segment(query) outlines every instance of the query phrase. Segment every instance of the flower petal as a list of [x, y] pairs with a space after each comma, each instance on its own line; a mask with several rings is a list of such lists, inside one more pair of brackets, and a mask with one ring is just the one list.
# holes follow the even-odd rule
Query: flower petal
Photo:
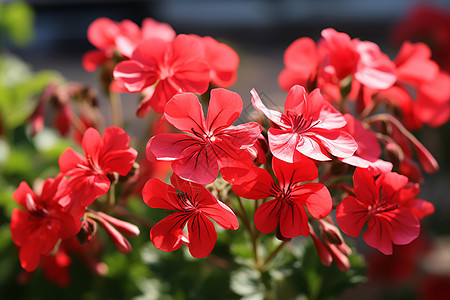
[[189, 250], [192, 256], [197, 258], [201, 258], [209, 255], [213, 248], [217, 239], [217, 234], [214, 227], [213, 223], [206, 217], [201, 214], [195, 214], [189, 221], [188, 225], [189, 239]]
[[243, 102], [241, 98], [237, 93], [221, 88], [211, 90], [210, 99], [206, 123], [208, 131], [213, 132], [220, 128], [226, 128], [233, 124], [239, 116], [242, 110], [243, 106]]
[[380, 250], [383, 254], [388, 255], [392, 255], [392, 243], [391, 228], [388, 221], [384, 218], [372, 217], [369, 221], [367, 229], [363, 236], [365, 242], [370, 246]]
[[356, 168], [353, 177], [354, 190], [355, 194], [359, 201], [360, 201], [367, 206], [374, 205], [378, 201], [379, 197], [379, 189], [376, 187], [374, 178], [367, 169], [361, 168]]
[[107, 61], [108, 58], [103, 51], [99, 50], [91, 50], [84, 54], [82, 58], [82, 65], [85, 70], [89, 72], [93, 72], [102, 64]]
[[38, 201], [38, 198], [33, 191], [26, 182], [22, 181], [19, 186], [14, 192], [12, 195], [12, 197], [16, 202], [24, 207], [26, 207], [26, 203], [28, 195], [30, 195], [34, 201], [34, 202]]
[[224, 178], [228, 181], [233, 181], [233, 191], [238, 195], [245, 198], [250, 199], [262, 199], [267, 198], [273, 196], [271, 189], [274, 182], [267, 170], [254, 166], [250, 169], [232, 168], [225, 168], [221, 169], [222, 174]]
[[133, 93], [141, 92], [143, 89], [152, 85], [158, 80], [156, 71], [146, 66], [140, 62], [135, 60], [127, 60], [123, 61], [116, 65], [113, 72], [114, 78], [120, 80], [123, 84], [127, 91]]
[[316, 134], [314, 136], [329, 153], [337, 157], [345, 158], [353, 155], [358, 148], [358, 145], [351, 135], [344, 131], [340, 130], [335, 130], [331, 131], [327, 130], [317, 130], [312, 131]]
[[279, 223], [281, 214], [283, 207], [283, 202], [277, 199], [275, 199], [264, 203], [260, 205], [255, 213], [254, 219], [256, 228], [263, 233], [269, 233], [273, 231]]
[[297, 144], [296, 147], [296, 151], [313, 159], [320, 161], [326, 161], [331, 160], [327, 154], [325, 148], [320, 145], [315, 139], [308, 135], [299, 135], [299, 139]]
[[168, 216], [153, 226], [150, 232], [150, 238], [156, 248], [165, 251], [174, 251], [180, 248], [182, 244], [183, 229], [190, 216], [190, 215], [183, 213], [175, 213]]
[[316, 166], [313, 161], [308, 158], [304, 156], [293, 163], [288, 163], [274, 157], [272, 161], [272, 167], [275, 175], [281, 187], [290, 185], [294, 185], [301, 182], [315, 180], [318, 176], [318, 171]]
[[173, 171], [179, 176], [183, 179], [193, 181], [200, 184], [204, 185], [212, 183], [217, 177], [219, 173], [219, 169], [217, 157], [214, 152], [213, 147], [204, 147], [204, 146], [194, 150], [184, 151], [185, 156], [182, 159], [174, 161], [172, 164]]
[[88, 165], [88, 163], [85, 157], [77, 152], [70, 148], [68, 148], [61, 154], [58, 161], [59, 161], [60, 170], [62, 173], [66, 173], [78, 167], [78, 165]]
[[280, 126], [284, 126], [281, 122], [281, 116], [282, 116], [281, 112], [269, 109], [263, 104], [261, 99], [255, 89], [252, 89], [250, 93], [251, 93], [252, 97], [251, 101], [254, 108], [262, 113], [271, 121]]
[[299, 155], [297, 152], [297, 146], [299, 138], [298, 134], [291, 132], [287, 132], [284, 130], [278, 129], [271, 127], [268, 132], [269, 144], [270, 150], [275, 157], [286, 162], [290, 163], [294, 162], [294, 160], [298, 159]]
[[239, 225], [238, 219], [232, 210], [224, 203], [219, 200], [217, 200], [216, 204], [210, 204], [205, 206], [201, 205], [201, 210], [204, 214], [212, 219], [221, 227], [225, 229], [230, 229], [234, 230], [238, 229]]
[[152, 178], [146, 182], [142, 191], [143, 200], [149, 207], [170, 210], [184, 210], [179, 204], [177, 200], [177, 193], [175, 189], [171, 186], [165, 183], [160, 180], [155, 178]]
[[341, 230], [348, 235], [352, 237], [357, 237], [360, 233], [364, 225], [368, 219], [368, 208], [365, 204], [361, 202], [356, 198], [352, 196], [347, 196], [338, 205], [336, 209], [336, 220]]
[[197, 150], [201, 145], [199, 139], [183, 134], [161, 133], [151, 138], [147, 144], [146, 149], [148, 159], [151, 160], [151, 153], [157, 160], [170, 161], [179, 159], [184, 158], [188, 150], [193, 151]]
[[283, 207], [280, 216], [280, 232], [283, 237], [287, 238], [291, 238], [296, 237], [301, 235], [308, 236], [309, 232], [308, 219], [305, 211], [303, 207], [296, 205], [283, 205]]
[[291, 193], [291, 199], [298, 201], [306, 206], [307, 209], [311, 216], [316, 219], [320, 219], [324, 218], [330, 214], [332, 207], [332, 199], [330, 194], [327, 188], [323, 184], [317, 183], [307, 183], [299, 186], [294, 189]]
[[97, 162], [98, 160], [99, 152], [101, 144], [101, 137], [98, 131], [91, 127], [84, 132], [82, 142], [82, 146], [84, 153], [85, 157], [90, 157]]
[[194, 94], [190, 93], [182, 93], [174, 96], [165, 106], [164, 115], [168, 122], [170, 123], [178, 129], [186, 132], [190, 132], [194, 134], [204, 134], [205, 132], [204, 127], [205, 129], [205, 119], [203, 114], [202, 107], [198, 99]]

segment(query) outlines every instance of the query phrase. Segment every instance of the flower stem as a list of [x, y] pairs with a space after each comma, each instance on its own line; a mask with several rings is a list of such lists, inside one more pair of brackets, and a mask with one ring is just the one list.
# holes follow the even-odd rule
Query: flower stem
[[270, 263], [276, 256], [284, 247], [288, 242], [289, 241], [284, 241], [280, 243], [275, 250], [271, 252], [264, 261], [263, 266], [264, 267], [266, 267], [268, 263]]
[[255, 269], [260, 270], [262, 270], [262, 263], [261, 265], [258, 249], [258, 243], [259, 233], [254, 226], [251, 226], [249, 217], [247, 213], [246, 209], [241, 197], [238, 196], [238, 200], [241, 212], [240, 215], [250, 237], [251, 242], [252, 246], [253, 256], [255, 265]]
[[112, 121], [113, 125], [120, 127], [123, 127], [123, 119], [121, 103], [120, 94], [112, 92], [109, 93], [109, 97], [111, 108], [111, 113]]

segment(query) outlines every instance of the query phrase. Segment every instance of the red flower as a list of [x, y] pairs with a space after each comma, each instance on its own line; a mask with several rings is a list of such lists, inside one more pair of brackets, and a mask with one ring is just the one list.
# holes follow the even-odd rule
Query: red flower
[[91, 204], [94, 200], [107, 192], [110, 187], [110, 181], [107, 176], [108, 173], [116, 172], [123, 176], [127, 175], [131, 168], [137, 156], [137, 151], [128, 146], [130, 138], [122, 128], [112, 126], [107, 128], [104, 133], [102, 138], [96, 129], [90, 128], [84, 133], [82, 144], [84, 156], [69, 148], [60, 156], [59, 161], [60, 171], [71, 178], [69, 182], [76, 200], [74, 209], [80, 208], [76, 206], [86, 207]]
[[229, 207], [217, 199], [203, 186], [192, 182], [188, 182], [183, 180], [177, 176], [173, 174], [171, 181], [174, 187], [168, 185], [157, 179], [153, 178], [148, 181], [144, 187], [143, 192], [143, 200], [149, 207], [164, 209], [170, 211], [170, 215], [151, 228], [150, 237], [156, 248], [165, 251], [174, 251], [180, 248], [183, 242], [186, 238], [182, 232], [186, 224], [188, 232], [187, 241], [190, 252], [192, 256], [199, 258], [207, 256], [213, 249], [217, 236], [214, 226], [210, 219], [212, 219], [222, 228], [236, 230], [239, 226], [237, 218]]
[[350, 196], [346, 197], [337, 207], [336, 212], [336, 219], [341, 229], [348, 235], [353, 237], [357, 237], [367, 221], [367, 229], [363, 237], [367, 244], [379, 250], [385, 254], [392, 254], [392, 244], [403, 245], [410, 243], [417, 237], [420, 231], [420, 226], [419, 219], [432, 212], [434, 209], [431, 203], [423, 200], [414, 198], [420, 190], [417, 185], [412, 186], [408, 184], [408, 178], [395, 172], [389, 172], [381, 174], [376, 180], [372, 176], [367, 169], [357, 168], [353, 176], [354, 186], [356, 197]]
[[172, 167], [175, 173], [182, 178], [202, 184], [212, 183], [217, 177], [220, 169], [231, 164], [251, 164], [250, 153], [244, 150], [255, 144], [262, 130], [258, 124], [251, 122], [233, 127], [229, 127], [238, 118], [243, 106], [243, 102], [238, 94], [224, 89], [212, 89], [211, 98], [206, 121], [205, 120], [200, 102], [195, 95], [188, 93], [176, 95], [167, 103], [164, 115], [168, 122], [180, 130], [187, 132], [190, 135], [165, 133], [154, 136], [147, 144], [147, 156], [150, 160], [154, 156], [157, 160], [172, 161]]
[[143, 21], [142, 32], [136, 24], [129, 20], [124, 20], [120, 22], [116, 22], [106, 18], [99, 18], [90, 24], [87, 34], [89, 42], [99, 50], [91, 50], [84, 55], [82, 61], [83, 67], [89, 72], [95, 71], [97, 67], [113, 57], [116, 50], [124, 57], [131, 57], [132, 53], [140, 41], [144, 39], [157, 38], [168, 41], [175, 39], [175, 32], [168, 24], [156, 22], [152, 19], [148, 18]]
[[257, 210], [255, 214], [255, 225], [258, 230], [264, 233], [269, 233], [277, 229], [283, 238], [291, 238], [302, 235], [307, 237], [309, 233], [308, 217], [304, 205], [312, 217], [316, 219], [324, 218], [331, 212], [332, 206], [332, 200], [329, 192], [323, 184], [317, 183], [309, 183], [299, 184], [303, 182], [315, 180], [319, 174], [313, 161], [303, 156], [302, 159], [294, 163], [287, 163], [274, 157], [272, 161], [273, 170], [278, 183], [274, 180], [266, 170], [254, 166], [247, 174], [239, 173], [239, 170], [232, 168], [224, 169], [224, 177], [236, 178], [233, 185], [233, 191], [238, 195], [250, 199], [262, 199], [270, 197], [275, 198], [262, 204]]
[[284, 54], [284, 61], [285, 69], [283, 69], [278, 78], [278, 81], [281, 88], [287, 91], [293, 86], [298, 84], [304, 86], [308, 86], [308, 83], [313, 81], [317, 74], [320, 61], [319, 51], [314, 41], [307, 37], [303, 37], [296, 40], [287, 48]]
[[374, 43], [350, 38], [347, 34], [339, 32], [331, 28], [327, 28], [322, 31], [322, 37], [317, 46], [310, 38], [301, 38], [293, 42], [287, 49], [284, 55], [284, 63], [286, 68], [280, 73], [278, 80], [280, 85], [283, 89], [288, 90], [294, 85], [299, 84], [309, 87], [312, 84], [326, 91], [333, 99], [336, 90], [338, 91], [343, 80], [351, 76], [357, 81], [370, 88], [377, 89], [385, 89], [393, 85], [396, 79], [395, 72], [395, 66], [385, 54], [381, 52], [378, 46]]
[[157, 113], [163, 113], [166, 102], [172, 98], [175, 94], [185, 92], [190, 92], [202, 94], [208, 89], [210, 78], [210, 70], [208, 65], [205, 60], [203, 45], [194, 37], [184, 35], [180, 35], [170, 42], [159, 39], [150, 39], [142, 41], [137, 47], [133, 53], [130, 60], [119, 63], [114, 70], [114, 78], [123, 81], [124, 85], [128, 92], [137, 93], [156, 83], [155, 89], [151, 97], [146, 101], [141, 103], [137, 113], [139, 117], [144, 117], [150, 110], [152, 106]]
[[430, 3], [421, 2], [417, 2], [403, 19], [397, 24], [392, 32], [392, 38], [398, 43], [408, 40], [427, 42], [432, 49], [433, 58], [446, 72], [450, 72], [450, 60], [448, 54], [450, 50], [450, 13], [446, 7], [444, 6], [431, 5]]
[[239, 57], [235, 51], [226, 44], [218, 42], [213, 38], [208, 36], [202, 37], [191, 35], [197, 38], [203, 45], [205, 53], [205, 61], [209, 64], [211, 81], [215, 85], [226, 88], [234, 84], [237, 78], [237, 71], [239, 63]]
[[19, 187], [13, 194], [13, 198], [17, 203], [21, 204], [24, 210], [14, 209], [11, 219], [10, 227], [12, 239], [16, 245], [20, 247], [19, 257], [23, 268], [30, 272], [34, 270], [38, 266], [41, 255], [49, 255], [53, 250], [58, 240], [68, 238], [77, 234], [81, 227], [81, 222], [75, 217], [64, 209], [60, 204], [61, 201], [67, 202], [68, 194], [67, 179], [61, 175], [54, 179], [52, 178], [46, 180], [43, 185], [41, 195], [36, 194], [26, 183], [22, 182]]
[[357, 150], [357, 144], [349, 134], [341, 129], [347, 124], [343, 115], [334, 108], [330, 103], [323, 99], [318, 89], [314, 90], [309, 96], [303, 87], [298, 85], [291, 88], [285, 102], [285, 114], [272, 110], [265, 107], [254, 88], [251, 92], [253, 96], [252, 103], [255, 108], [266, 115], [277, 127], [271, 127], [268, 132], [270, 149], [274, 156], [286, 162], [294, 162], [301, 160], [302, 154], [314, 159], [322, 161], [330, 160], [327, 151], [333, 155], [342, 158], [351, 156]]

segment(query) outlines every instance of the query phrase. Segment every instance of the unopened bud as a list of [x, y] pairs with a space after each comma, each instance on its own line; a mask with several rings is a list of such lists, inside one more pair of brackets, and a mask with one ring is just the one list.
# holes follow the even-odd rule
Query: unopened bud
[[316, 235], [312, 229], [311, 230], [311, 226], [309, 232], [319, 256], [321, 263], [326, 266], [330, 266], [333, 260], [332, 256]]
[[105, 229], [119, 252], [126, 254], [130, 253], [132, 250], [131, 244], [129, 242], [118, 230], [107, 221], [105, 219], [101, 218], [96, 218]]
[[102, 218], [113, 225], [120, 231], [125, 234], [129, 236], [134, 237], [139, 236], [140, 232], [139, 228], [135, 225], [118, 219], [108, 215], [101, 212], [96, 212], [95, 214]]

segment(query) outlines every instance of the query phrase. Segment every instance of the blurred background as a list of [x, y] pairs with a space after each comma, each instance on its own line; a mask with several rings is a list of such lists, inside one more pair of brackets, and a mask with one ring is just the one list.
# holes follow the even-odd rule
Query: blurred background
[[[254, 88], [274, 99], [284, 100], [286, 95], [278, 86], [277, 77], [283, 67], [283, 52], [297, 38], [307, 36], [317, 41], [323, 28], [332, 27], [339, 31], [348, 33], [351, 37], [376, 42], [384, 52], [394, 59], [403, 38], [397, 28], [430, 7], [449, 17], [450, 0], [421, 1], [403, 0], [383, 0], [371, 1], [349, 0], [256, 0], [249, 1], [229, 0], [169, 0], [163, 1], [127, 0], [31, 0], [26, 2], [32, 8], [34, 29], [27, 44], [1, 38], [4, 47], [7, 51], [23, 60], [34, 71], [55, 70], [68, 80], [86, 83], [98, 89], [95, 73], [88, 73], [81, 67], [81, 56], [93, 47], [87, 40], [86, 34], [89, 24], [99, 17], [106, 17], [116, 21], [130, 19], [139, 25], [146, 16], [170, 24], [177, 33], [192, 33], [211, 36], [231, 46], [241, 56], [237, 82], [230, 89], [238, 92], [247, 104], [250, 99], [249, 91]], [[437, 173], [426, 176], [420, 197], [434, 203], [437, 212], [424, 220], [421, 237], [411, 245], [399, 247], [394, 256], [386, 258], [357, 242], [360, 251], [366, 254], [369, 264], [369, 282], [343, 292], [341, 299], [359, 299], [363, 294], [366, 299], [450, 299], [450, 128], [448, 123], [438, 129], [424, 128], [415, 134], [437, 159], [441, 167]], [[450, 22], [448, 18], [442, 29], [432, 28], [409, 37], [413, 40], [428, 42], [442, 66], [448, 63], [450, 48], [442, 50], [433, 38], [439, 29], [444, 44], [450, 40]], [[5, 275], [1, 270], [4, 265], [19, 265], [18, 261], [0, 262], [0, 295], [8, 295], [5, 299], [13, 299], [12, 290], [21, 286], [18, 270]], [[125, 96], [122, 103], [126, 118], [133, 118], [138, 103], [135, 96]], [[128, 124], [137, 132], [144, 124], [140, 119]], [[85, 299], [96, 299], [96, 293], [79, 293]], [[100, 108], [107, 110], [106, 100], [100, 95]], [[36, 289], [45, 281], [34, 281], [32, 289]], [[46, 293], [34, 296], [38, 300]], [[1, 4], [15, 2], [2, 0]], [[149, 233], [143, 232], [145, 239]], [[109, 299], [117, 299], [111, 294]]]

